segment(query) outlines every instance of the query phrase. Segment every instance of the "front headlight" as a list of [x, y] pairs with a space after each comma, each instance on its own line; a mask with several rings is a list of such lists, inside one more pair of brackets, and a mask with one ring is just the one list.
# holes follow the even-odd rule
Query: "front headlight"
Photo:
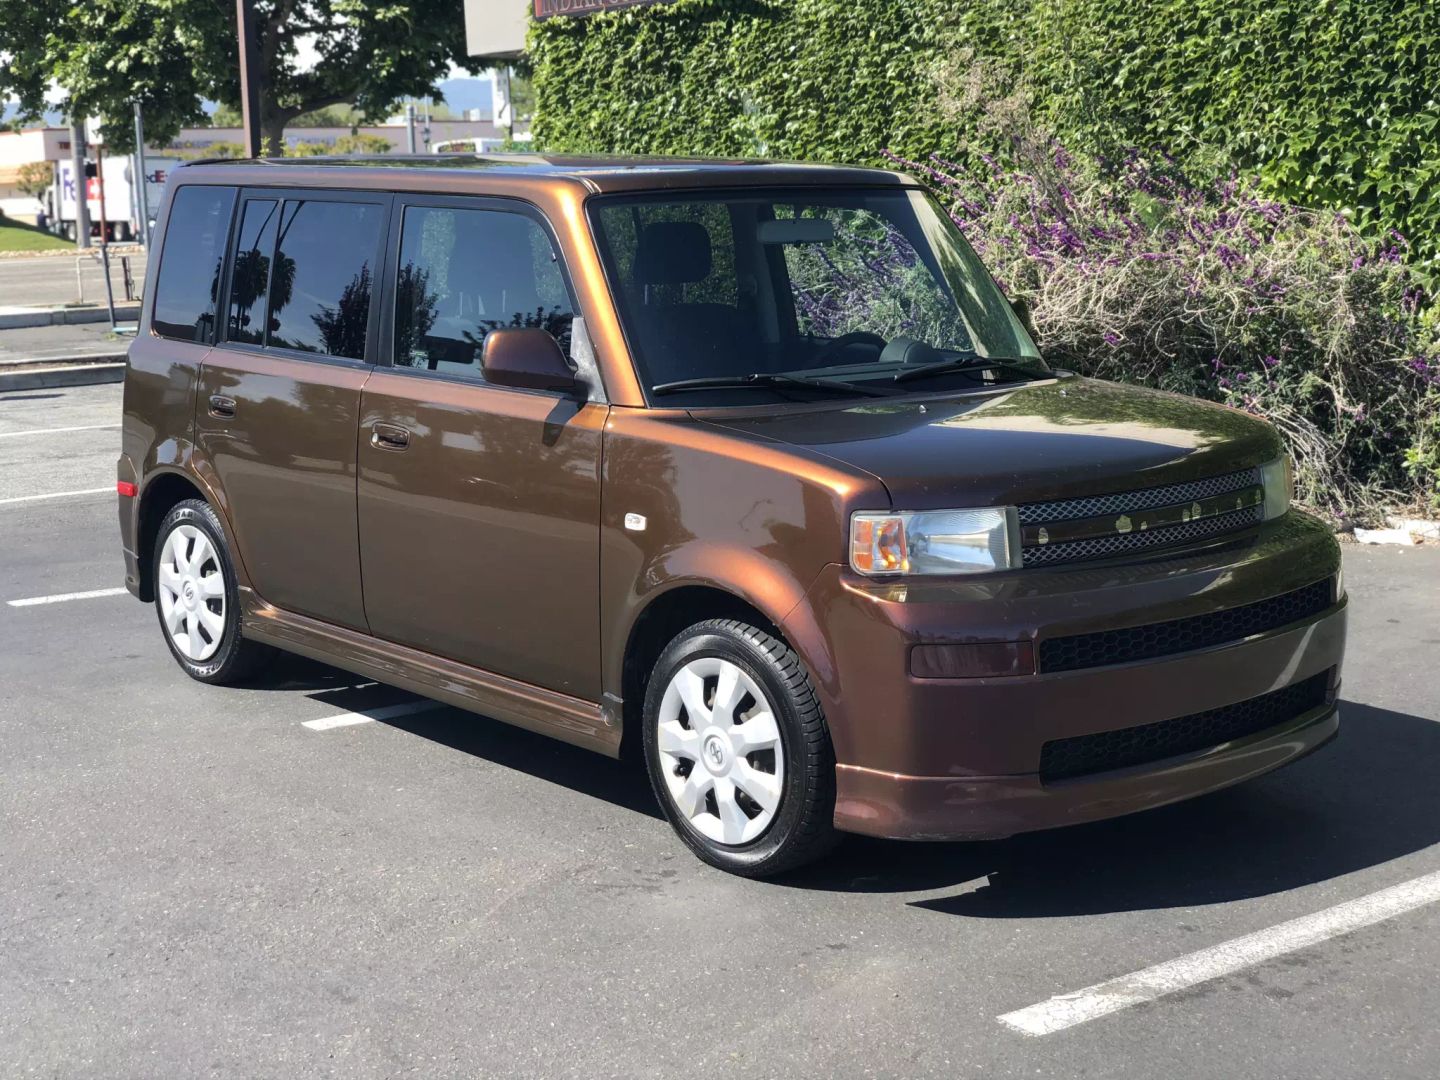
[[851, 518], [850, 559], [853, 570], [868, 575], [917, 574], [945, 575], [979, 573], [1008, 569], [1019, 566], [1018, 523], [1014, 507], [891, 513], [857, 512]]
[[1286, 453], [1279, 458], [1260, 467], [1260, 471], [1264, 494], [1263, 519], [1269, 521], [1284, 515], [1289, 509], [1294, 493], [1293, 475], [1289, 457]]

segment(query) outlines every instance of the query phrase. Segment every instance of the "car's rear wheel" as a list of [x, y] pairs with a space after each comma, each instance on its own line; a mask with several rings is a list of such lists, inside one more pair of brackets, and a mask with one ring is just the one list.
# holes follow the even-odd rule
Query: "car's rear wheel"
[[177, 662], [193, 678], [206, 683], [227, 684], [246, 680], [275, 655], [271, 648], [243, 638], [240, 629], [241, 618], [234, 566], [215, 510], [201, 500], [185, 500], [172, 507], [160, 526], [153, 555], [153, 577], [156, 609], [165, 640]]
[[645, 752], [652, 785], [673, 828], [698, 856], [721, 869], [751, 877], [773, 876], [820, 857], [833, 846], [834, 758], [823, 715], [808, 677], [796, 654], [775, 636], [736, 620], [711, 620], [686, 629], [663, 651], [650, 678], [644, 713]]

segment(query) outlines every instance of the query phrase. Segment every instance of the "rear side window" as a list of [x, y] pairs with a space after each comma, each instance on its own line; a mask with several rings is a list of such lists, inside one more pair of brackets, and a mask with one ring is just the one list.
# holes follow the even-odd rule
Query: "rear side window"
[[383, 225], [383, 208], [375, 204], [315, 201], [286, 201], [281, 217], [269, 307], [270, 315], [268, 345], [353, 359], [364, 360], [374, 267]]
[[236, 248], [231, 275], [227, 336], [228, 340], [263, 345], [265, 315], [271, 264], [273, 257], [280, 204], [274, 200], [252, 200], [245, 203], [236, 241]]
[[237, 193], [235, 188], [187, 185], [176, 190], [164, 238], [151, 325], [153, 332], [163, 337], [205, 343], [213, 341], [222, 262]]
[[541, 328], [554, 335], [568, 356], [574, 312], [551, 238], [537, 222], [522, 214], [501, 211], [415, 206], [406, 208], [402, 223], [394, 324], [393, 365], [481, 379], [479, 360], [486, 334], [497, 328]]
[[384, 207], [371, 203], [307, 200], [246, 200], [237, 235], [230, 289], [227, 336], [234, 341], [358, 360], [364, 360], [375, 266], [384, 225]]

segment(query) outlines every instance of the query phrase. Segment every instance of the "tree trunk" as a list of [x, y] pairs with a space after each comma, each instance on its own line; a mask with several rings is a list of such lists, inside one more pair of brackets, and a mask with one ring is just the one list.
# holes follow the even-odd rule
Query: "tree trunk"
[[262, 112], [261, 126], [262, 156], [284, 156], [284, 133], [287, 123], [297, 115], [286, 110], [271, 110], [267, 109]]

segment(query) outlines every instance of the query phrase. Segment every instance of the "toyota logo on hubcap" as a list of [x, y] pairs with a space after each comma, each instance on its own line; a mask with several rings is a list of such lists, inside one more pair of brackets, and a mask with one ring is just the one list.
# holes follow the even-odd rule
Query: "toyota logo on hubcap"
[[725, 751], [719, 739], [713, 737], [706, 742], [705, 752], [710, 762], [714, 767], [719, 768], [723, 764], [725, 756]]

